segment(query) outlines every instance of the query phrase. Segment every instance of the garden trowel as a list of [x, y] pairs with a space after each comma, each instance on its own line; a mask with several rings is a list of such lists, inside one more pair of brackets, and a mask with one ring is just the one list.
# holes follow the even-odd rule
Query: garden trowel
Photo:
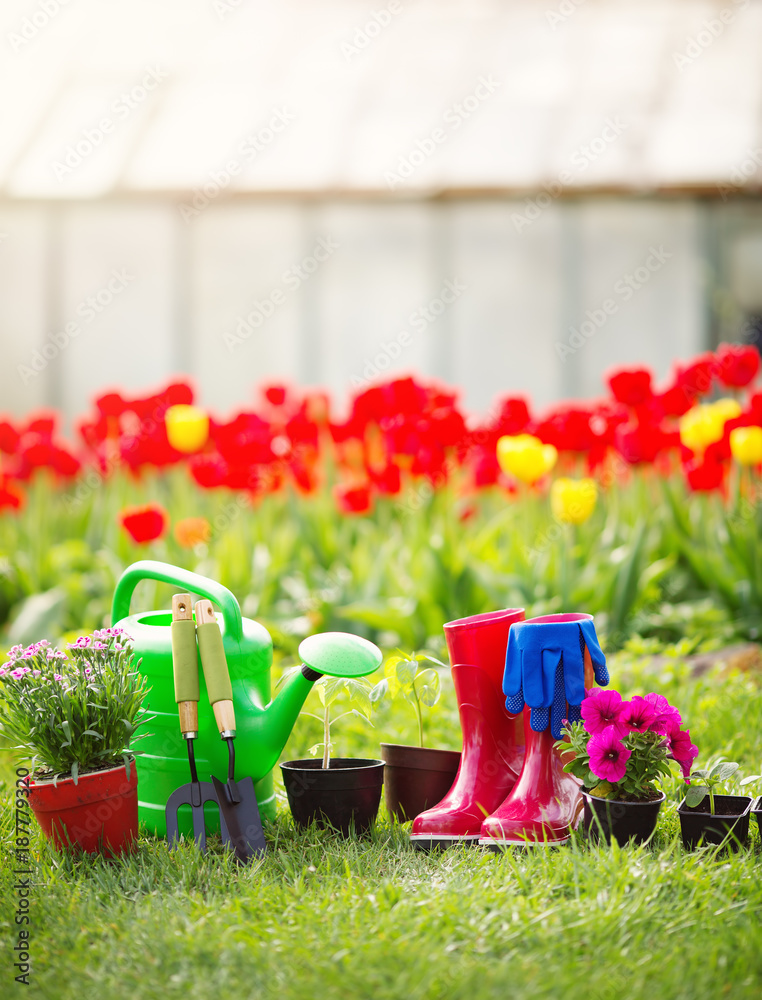
[[[178, 707], [181, 731], [186, 742], [192, 783], [177, 788], [168, 799], [165, 811], [167, 834], [171, 850], [179, 844], [178, 810], [183, 805], [191, 805], [194, 837], [202, 852], [206, 849], [206, 836], [204, 814], [204, 803], [211, 801], [218, 805], [218, 798], [212, 783], [198, 781], [194, 750], [194, 741], [198, 735], [198, 716], [199, 684], [195, 625], [193, 620], [191, 594], [175, 594], [172, 600], [172, 613], [171, 636], [175, 697]], [[226, 834], [225, 818], [221, 811], [220, 820], [223, 840]]]
[[212, 782], [220, 808], [221, 823], [224, 823], [223, 842], [234, 849], [238, 862], [245, 863], [265, 853], [266, 847], [253, 781], [251, 775], [235, 781], [235, 747], [236, 725], [231, 685], [221, 632], [210, 600], [201, 600], [195, 606], [198, 646], [209, 698], [221, 736], [228, 744], [229, 761], [227, 783], [212, 775]]

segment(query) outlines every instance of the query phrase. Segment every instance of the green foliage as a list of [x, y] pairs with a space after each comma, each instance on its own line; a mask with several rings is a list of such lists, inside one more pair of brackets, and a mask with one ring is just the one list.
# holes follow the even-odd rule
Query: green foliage
[[97, 767], [131, 760], [128, 751], [138, 726], [145, 723], [135, 721], [147, 691], [146, 680], [140, 677], [130, 646], [118, 634], [79, 638], [80, 646], [70, 647], [68, 656], [42, 641], [24, 650], [13, 649], [14, 657], [0, 669], [0, 733], [13, 744], [12, 749], [29, 757], [40, 772], [61, 776], [72, 775], [76, 784], [79, 774]]
[[[690, 776], [691, 784], [686, 793], [686, 805], [690, 807], [697, 807], [709, 794], [710, 804], [710, 813], [714, 814], [715, 805], [714, 796], [722, 786], [735, 776], [739, 769], [739, 764], [735, 762], [730, 762], [720, 758], [713, 766], [692, 771]], [[741, 786], [760, 780], [760, 775], [750, 775], [741, 782]]]
[[627, 801], [649, 801], [657, 790], [655, 783], [671, 775], [664, 736], [653, 732], [629, 732], [622, 741], [631, 752], [623, 778], [612, 784], [601, 780], [590, 768], [590, 757], [587, 749], [590, 736], [582, 722], [575, 722], [563, 730], [569, 741], [560, 740], [555, 743], [556, 748], [565, 753], [573, 752], [575, 756], [564, 765], [564, 770], [580, 778], [585, 789], [598, 796]]
[[[371, 724], [372, 703], [370, 697], [372, 686], [368, 678], [336, 678], [324, 676], [314, 685], [323, 710], [322, 718], [324, 739], [322, 743], [318, 743], [309, 748], [309, 752], [314, 756], [322, 746], [323, 752], [322, 768], [329, 768], [331, 751], [333, 746], [330, 736], [331, 726], [346, 716], [351, 715], [365, 720]], [[339, 701], [356, 707], [331, 718], [331, 707]], [[307, 711], [301, 714], [312, 714]]]
[[421, 651], [407, 655], [401, 652], [387, 658], [384, 667], [384, 678], [375, 685], [371, 692], [371, 701], [375, 703], [387, 696], [392, 699], [400, 695], [413, 706], [418, 726], [419, 746], [424, 746], [422, 707], [432, 707], [439, 701], [441, 694], [441, 685], [439, 672], [433, 668], [420, 669], [419, 663], [432, 663], [442, 668], [447, 669], [445, 664], [429, 653]]

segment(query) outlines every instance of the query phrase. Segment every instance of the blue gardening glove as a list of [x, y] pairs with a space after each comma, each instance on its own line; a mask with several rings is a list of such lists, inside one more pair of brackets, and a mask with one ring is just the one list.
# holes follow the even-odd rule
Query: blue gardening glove
[[564, 718], [573, 721], [580, 718], [580, 704], [585, 697], [584, 678], [584, 651], [586, 646], [590, 653], [596, 681], [600, 685], [608, 685], [609, 678], [592, 619], [539, 623], [526, 622], [513, 624], [509, 634], [503, 688], [506, 698], [506, 710], [513, 714], [521, 713], [526, 703], [531, 709], [530, 726], [535, 731], [544, 731], [550, 724], [553, 737], [560, 738]]

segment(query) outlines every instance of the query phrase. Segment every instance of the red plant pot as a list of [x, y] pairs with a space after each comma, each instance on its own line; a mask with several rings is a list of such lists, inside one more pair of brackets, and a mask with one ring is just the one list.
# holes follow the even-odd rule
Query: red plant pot
[[29, 779], [29, 804], [42, 830], [59, 850], [70, 846], [90, 854], [98, 853], [110, 858], [132, 850], [137, 839], [138, 826], [137, 770], [133, 759], [128, 779], [125, 765], [80, 774], [76, 786], [72, 778], [38, 780]]

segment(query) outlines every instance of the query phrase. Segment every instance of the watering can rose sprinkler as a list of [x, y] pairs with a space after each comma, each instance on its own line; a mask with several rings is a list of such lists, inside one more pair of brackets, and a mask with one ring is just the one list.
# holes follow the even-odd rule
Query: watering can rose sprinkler
[[[271, 820], [276, 815], [272, 772], [313, 683], [324, 674], [335, 676], [363, 676], [376, 670], [382, 654], [373, 644], [356, 636], [334, 633], [312, 636], [300, 646], [304, 666], [288, 678], [275, 700], [271, 699], [272, 638], [261, 624], [242, 617], [237, 600], [229, 590], [211, 579], [159, 561], [143, 560], [129, 566], [115, 586], [111, 618], [132, 637], [136, 660], [142, 659], [140, 670], [151, 688], [145, 708], [151, 719], [137, 761], [140, 822], [154, 835], [166, 836], [165, 806], [173, 791], [187, 782], [188, 757], [184, 739], [178, 729], [172, 659], [171, 610], [129, 614], [131, 598], [139, 581], [147, 579], [160, 581], [209, 599], [221, 609], [218, 620], [229, 671], [237, 723], [236, 747], [237, 753], [236, 777], [252, 776], [261, 815]], [[229, 748], [220, 736], [201, 670], [195, 757], [199, 779], [208, 782], [213, 774], [227, 773]], [[188, 815], [179, 817], [179, 832], [189, 837], [194, 834], [189, 809]], [[211, 807], [205, 820], [209, 832], [219, 831], [219, 814]]]

